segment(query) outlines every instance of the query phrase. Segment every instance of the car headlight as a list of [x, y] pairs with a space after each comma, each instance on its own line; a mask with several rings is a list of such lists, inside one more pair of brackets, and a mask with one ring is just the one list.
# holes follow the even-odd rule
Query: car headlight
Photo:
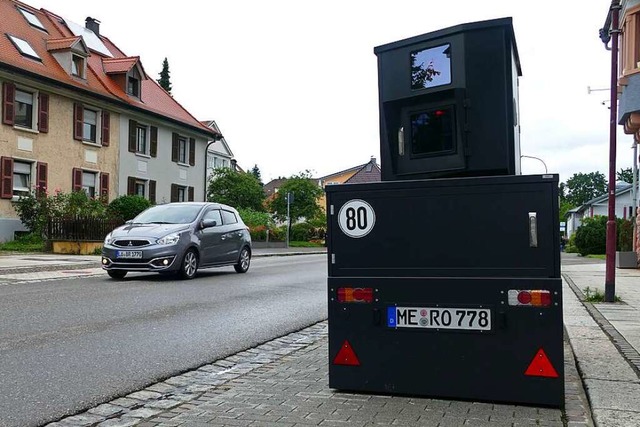
[[108, 233], [104, 240], [104, 244], [107, 245], [109, 245], [116, 239], [112, 238], [112, 233]]
[[180, 237], [179, 233], [172, 233], [157, 240], [157, 243], [161, 245], [172, 245], [177, 244], [180, 238]]

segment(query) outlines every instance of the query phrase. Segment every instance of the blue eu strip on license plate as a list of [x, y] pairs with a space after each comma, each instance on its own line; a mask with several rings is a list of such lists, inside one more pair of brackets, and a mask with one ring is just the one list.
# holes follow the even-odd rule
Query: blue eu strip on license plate
[[396, 327], [396, 308], [397, 307], [393, 306], [387, 308], [387, 323], [388, 327]]

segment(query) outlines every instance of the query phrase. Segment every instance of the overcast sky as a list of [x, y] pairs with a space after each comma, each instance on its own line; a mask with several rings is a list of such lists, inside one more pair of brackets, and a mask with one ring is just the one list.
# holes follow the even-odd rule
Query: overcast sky
[[[605, 20], [610, 0], [536, 0], [462, 0], [445, 2], [430, 0], [305, 1], [301, 0], [184, 0], [170, 4], [155, 0], [113, 0], [100, 2], [81, 0], [29, 0], [26, 4], [51, 11], [82, 25], [88, 15], [101, 21], [101, 31], [129, 56], [139, 56], [149, 77], [157, 79], [165, 56], [169, 61], [174, 98], [200, 120], [216, 119], [240, 166], [249, 170], [257, 163], [264, 182], [308, 170], [318, 177], [366, 163], [373, 155], [379, 160], [379, 143], [376, 46], [466, 22], [512, 17], [523, 73], [520, 84], [522, 154], [542, 158], [551, 173], [559, 173], [562, 182], [575, 173], [599, 171], [608, 176], [609, 152], [609, 115], [608, 90], [588, 93], [587, 87], [600, 89], [609, 87], [611, 58], [597, 34]], [[632, 137], [619, 132], [617, 169], [632, 166]], [[539, 160], [523, 158], [523, 174], [544, 173], [544, 166]]]

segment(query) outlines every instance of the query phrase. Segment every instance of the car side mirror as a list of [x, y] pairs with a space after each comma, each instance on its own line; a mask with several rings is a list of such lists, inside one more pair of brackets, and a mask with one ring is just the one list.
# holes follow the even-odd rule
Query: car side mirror
[[128, 220], [123, 224], [129, 225], [133, 223], [133, 222], [132, 220]]
[[202, 221], [201, 226], [202, 229], [209, 228], [213, 227], [217, 225], [217, 221], [212, 219], [206, 219]]

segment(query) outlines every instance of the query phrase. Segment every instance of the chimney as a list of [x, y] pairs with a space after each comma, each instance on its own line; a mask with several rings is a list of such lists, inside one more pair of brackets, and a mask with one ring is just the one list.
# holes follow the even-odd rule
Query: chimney
[[99, 31], [100, 21], [96, 19], [89, 17], [87, 17], [85, 21], [85, 27], [93, 32], [98, 36], [100, 35]]

